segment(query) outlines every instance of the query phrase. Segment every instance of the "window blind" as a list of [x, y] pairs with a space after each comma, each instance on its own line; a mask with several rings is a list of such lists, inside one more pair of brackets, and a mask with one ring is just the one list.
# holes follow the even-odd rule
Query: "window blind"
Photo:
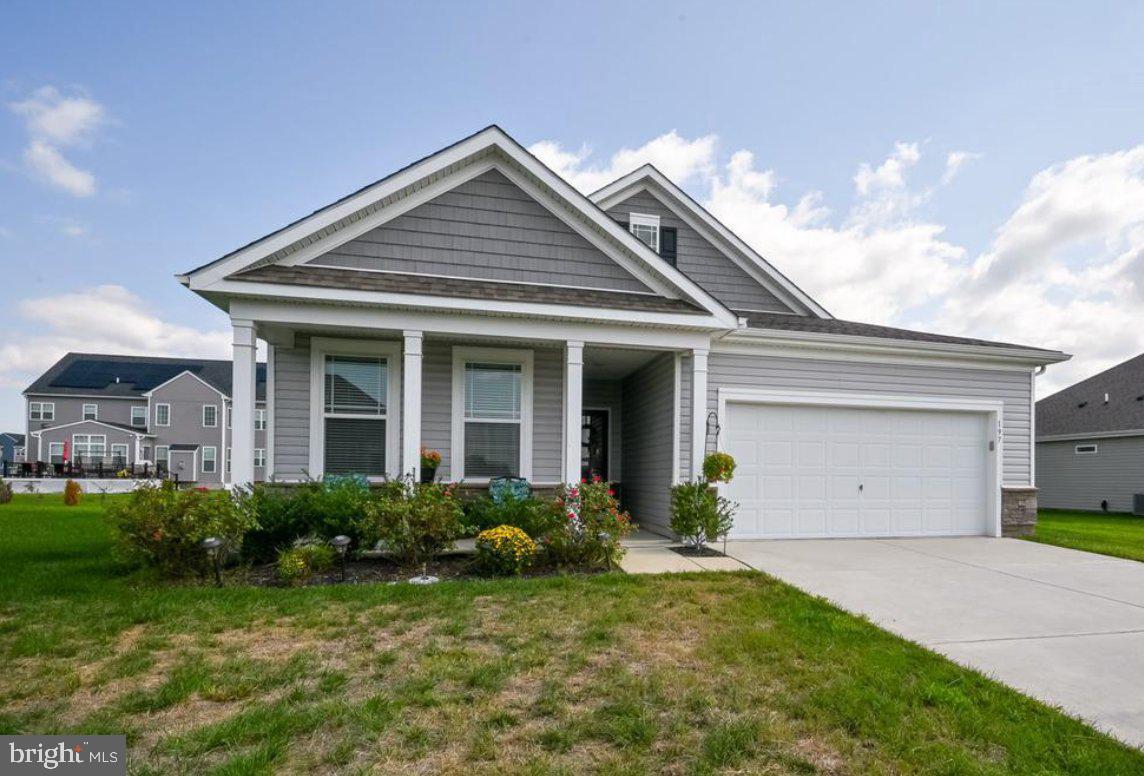
[[383, 419], [351, 418], [325, 418], [325, 439], [324, 470], [326, 474], [363, 474], [369, 476], [381, 476], [385, 474], [385, 457], [387, 421]]
[[519, 420], [521, 413], [521, 386], [522, 372], [521, 365], [468, 363], [465, 372], [465, 415], [467, 419], [482, 419]]
[[465, 456], [465, 476], [482, 477], [519, 476], [520, 450], [520, 436], [521, 426], [517, 423], [487, 423], [468, 421], [465, 426], [464, 452]]
[[387, 398], [387, 363], [384, 358], [369, 357], [327, 356], [325, 374], [325, 412], [371, 415], [385, 415]]

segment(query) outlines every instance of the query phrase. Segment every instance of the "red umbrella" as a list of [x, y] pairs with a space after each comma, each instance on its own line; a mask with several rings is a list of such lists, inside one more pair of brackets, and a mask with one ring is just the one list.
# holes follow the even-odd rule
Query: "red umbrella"
[[70, 455], [70, 450], [69, 443], [66, 439], [63, 444], [63, 448], [62, 459], [64, 463], [68, 462]]

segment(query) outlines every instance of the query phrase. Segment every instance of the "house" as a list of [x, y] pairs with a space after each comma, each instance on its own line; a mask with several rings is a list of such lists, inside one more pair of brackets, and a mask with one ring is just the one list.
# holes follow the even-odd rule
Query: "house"
[[1118, 512], [1134, 512], [1134, 495], [1144, 493], [1144, 355], [1140, 355], [1036, 402], [1036, 455], [1041, 505], [1048, 508]]
[[[27, 461], [62, 464], [66, 458], [74, 464], [114, 472], [141, 462], [150, 462], [188, 482], [217, 486], [229, 481], [232, 411], [231, 391], [232, 365], [230, 361], [75, 353], [66, 354], [23, 392], [26, 400]], [[265, 364], [258, 364], [251, 409], [252, 439], [250, 454], [252, 467], [246, 480], [265, 478], [266, 454]]]
[[268, 343], [269, 471], [276, 480], [349, 472], [391, 477], [416, 473], [422, 445], [442, 452], [439, 477], [482, 488], [493, 475], [521, 475], [542, 489], [596, 474], [620, 483], [626, 507], [643, 527], [667, 532], [671, 484], [697, 476], [706, 452], [725, 448], [740, 465], [726, 493], [740, 503], [733, 536], [745, 538], [1001, 534], [1003, 524], [1022, 531], [1035, 519], [1031, 429], [1035, 370], [1069, 357], [1061, 352], [838, 320], [657, 170], [645, 165], [589, 196], [580, 193], [498, 127], [490, 126], [179, 278], [184, 285], [230, 315], [233, 330], [234, 482], [253, 479], [256, 340]]
[[24, 461], [25, 434], [12, 432], [4, 432], [0, 434], [0, 463], [5, 463], [9, 464]]

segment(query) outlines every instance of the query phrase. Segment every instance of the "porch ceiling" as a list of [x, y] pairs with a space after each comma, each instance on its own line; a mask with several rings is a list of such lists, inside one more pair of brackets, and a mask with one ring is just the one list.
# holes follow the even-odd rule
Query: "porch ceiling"
[[588, 346], [584, 350], [584, 379], [615, 380], [622, 379], [640, 368], [665, 351], [644, 349], [611, 348]]

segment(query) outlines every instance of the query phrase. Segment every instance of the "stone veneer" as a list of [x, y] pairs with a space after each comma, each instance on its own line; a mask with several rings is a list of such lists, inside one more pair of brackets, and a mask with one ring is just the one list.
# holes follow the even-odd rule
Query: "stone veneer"
[[1037, 518], [1037, 489], [1033, 487], [1003, 487], [1002, 492], [1001, 519], [1003, 536], [1010, 537], [1030, 536], [1035, 533]]

